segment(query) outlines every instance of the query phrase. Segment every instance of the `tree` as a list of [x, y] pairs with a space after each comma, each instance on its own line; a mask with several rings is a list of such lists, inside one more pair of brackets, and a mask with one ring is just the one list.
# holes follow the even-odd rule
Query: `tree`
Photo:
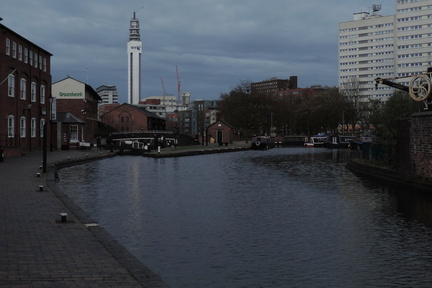
[[241, 131], [248, 137], [254, 134], [269, 134], [274, 131], [281, 135], [296, 135], [315, 134], [320, 132], [335, 131], [337, 127], [341, 124], [343, 115], [350, 117], [353, 115], [355, 110], [351, 102], [335, 88], [327, 90], [319, 91], [312, 89], [305, 89], [302, 93], [285, 95], [277, 92], [267, 93], [251, 93], [249, 82], [243, 82], [228, 93], [222, 94], [219, 106], [221, 113], [226, 121]]
[[235, 127], [242, 132], [242, 134], [248, 137], [257, 132], [262, 125], [262, 119], [260, 119], [262, 113], [262, 109], [265, 105], [265, 101], [258, 96], [260, 95], [252, 95], [250, 88], [250, 82], [244, 81], [228, 93], [221, 94], [219, 108], [223, 117], [226, 122]]
[[380, 143], [395, 143], [397, 138], [397, 124], [398, 120], [409, 117], [413, 113], [421, 111], [425, 105], [421, 102], [414, 101], [407, 92], [397, 91], [383, 104], [376, 101], [371, 102], [370, 122], [375, 128], [377, 138]]

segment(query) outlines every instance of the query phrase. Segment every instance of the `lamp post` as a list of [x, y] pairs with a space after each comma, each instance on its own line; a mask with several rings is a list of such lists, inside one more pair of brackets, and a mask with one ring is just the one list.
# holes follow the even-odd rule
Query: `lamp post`
[[50, 108], [50, 114], [49, 118], [50, 126], [50, 152], [53, 152], [53, 136], [52, 138], [53, 130], [53, 119], [52, 115], [53, 109], [53, 103], [54, 99], [50, 94], [49, 98]]
[[270, 135], [269, 133], [270, 137], [272, 136], [273, 122], [273, 113], [270, 113], [271, 118], [270, 121]]

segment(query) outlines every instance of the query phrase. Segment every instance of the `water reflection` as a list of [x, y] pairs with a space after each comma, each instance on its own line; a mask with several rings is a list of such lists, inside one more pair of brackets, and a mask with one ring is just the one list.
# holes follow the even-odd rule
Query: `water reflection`
[[432, 276], [428, 271], [432, 270], [431, 211], [431, 202], [428, 196], [415, 197], [402, 190], [357, 177], [345, 168], [345, 163], [353, 151], [297, 148], [283, 148], [264, 151], [251, 151], [166, 159], [153, 159], [138, 157], [119, 157], [61, 170], [61, 186], [75, 201], [125, 246], [173, 287], [423, 287], [432, 285]]

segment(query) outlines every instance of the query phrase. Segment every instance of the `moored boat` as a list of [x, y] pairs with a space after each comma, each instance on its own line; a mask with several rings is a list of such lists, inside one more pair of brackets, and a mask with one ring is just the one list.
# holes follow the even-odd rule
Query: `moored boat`
[[327, 148], [349, 148], [352, 140], [354, 140], [355, 137], [353, 136], [339, 135], [335, 135], [333, 136], [329, 136], [327, 142]]
[[353, 149], [360, 149], [363, 145], [364, 144], [370, 144], [374, 141], [373, 140], [372, 136], [368, 135], [364, 135], [366, 136], [358, 136], [351, 140], [350, 143], [350, 148]]
[[273, 142], [271, 137], [267, 136], [255, 136], [253, 137], [252, 138], [251, 145], [251, 149], [259, 150], [263, 150], [272, 148], [273, 146]]
[[323, 134], [318, 134], [318, 135], [306, 137], [305, 138], [304, 146], [307, 147], [325, 147], [327, 144], [327, 136], [326, 136]]

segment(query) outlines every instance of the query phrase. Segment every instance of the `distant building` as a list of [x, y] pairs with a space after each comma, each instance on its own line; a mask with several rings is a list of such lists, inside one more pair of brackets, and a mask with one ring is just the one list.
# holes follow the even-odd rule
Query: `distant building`
[[189, 125], [190, 129], [190, 135], [200, 135], [203, 137], [207, 127], [217, 121], [217, 117], [219, 112], [218, 108], [219, 100], [195, 100], [188, 106], [191, 111], [190, 116], [191, 117]]
[[[52, 84], [52, 95], [56, 101], [56, 109], [57, 115], [65, 115], [69, 112], [70, 116], [63, 118], [68, 119], [68, 123], [74, 123], [69, 121], [69, 119], [72, 119], [77, 123], [66, 126], [63, 125], [61, 117], [56, 120], [56, 131], [54, 132], [57, 148], [74, 148], [78, 147], [80, 142], [94, 142], [96, 134], [98, 130], [98, 103], [102, 100], [92, 87], [87, 84], [70, 77], [64, 79]], [[78, 119], [84, 124], [82, 125], [74, 120]]]
[[48, 142], [50, 141], [50, 118], [51, 72], [50, 68], [52, 54], [23, 37], [5, 26], [0, 24], [1, 31], [0, 36], [0, 114], [2, 118], [0, 122], [0, 146], [4, 147], [5, 157], [14, 156], [19, 156], [26, 151], [42, 149], [43, 145], [44, 136], [43, 132], [44, 126], [47, 128]]
[[133, 105], [125, 103], [120, 105], [109, 111], [101, 116], [101, 121], [105, 124], [111, 127], [120, 132], [143, 132], [157, 130], [165, 130], [165, 120], [151, 112], [142, 107], [138, 105]]
[[118, 103], [118, 91], [116, 86], [112, 85], [103, 85], [99, 87], [95, 89], [95, 90], [101, 98], [102, 100], [100, 104], [100, 105], [105, 104], [113, 104]]
[[147, 108], [148, 110], [154, 112], [161, 117], [165, 118], [167, 113], [171, 113], [177, 110], [178, 110], [178, 104], [177, 106], [176, 96], [169, 94], [162, 96], [152, 96], [145, 98], [139, 102], [143, 105], [148, 106]]
[[291, 76], [290, 79], [280, 79], [276, 77], [266, 80], [259, 82], [255, 82], [251, 83], [251, 93], [271, 94], [278, 91], [293, 89], [297, 89], [298, 83], [297, 76]]
[[181, 95], [182, 103], [180, 103], [184, 106], [188, 106], [190, 103], [191, 93], [189, 92], [182, 92]]
[[313, 86], [310, 88], [301, 88], [286, 90], [279, 91], [271, 95], [276, 95], [280, 97], [284, 97], [297, 96], [302, 97], [317, 96], [322, 95], [322, 94], [330, 89], [330, 87], [326, 86]]
[[136, 17], [136, 12], [134, 12], [133, 17], [130, 21], [129, 36], [129, 40], [127, 44], [128, 62], [128, 104], [138, 104], [140, 100], [141, 94], [141, 63], [142, 43], [140, 39], [139, 21]]

